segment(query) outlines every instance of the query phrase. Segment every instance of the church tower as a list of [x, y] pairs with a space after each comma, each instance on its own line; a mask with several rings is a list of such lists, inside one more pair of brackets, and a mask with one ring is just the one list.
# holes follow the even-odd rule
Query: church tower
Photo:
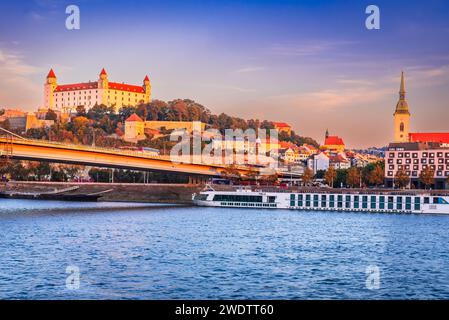
[[44, 85], [44, 108], [47, 109], [54, 109], [54, 92], [57, 86], [57, 79], [53, 69], [51, 69], [48, 74], [46, 78], [46, 81]]
[[401, 77], [401, 81], [399, 95], [399, 100], [396, 106], [396, 109], [394, 115], [394, 142], [409, 142], [410, 120], [410, 116], [409, 107], [407, 102], [405, 98], [406, 91], [405, 90], [405, 83], [404, 74], [402, 71]]

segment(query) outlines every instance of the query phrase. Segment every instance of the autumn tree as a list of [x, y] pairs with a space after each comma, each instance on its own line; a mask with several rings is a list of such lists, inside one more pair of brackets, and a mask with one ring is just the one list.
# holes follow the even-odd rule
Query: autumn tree
[[395, 184], [398, 188], [404, 188], [408, 186], [410, 182], [410, 178], [409, 176], [404, 169], [399, 169], [396, 173], [394, 178]]
[[355, 187], [360, 186], [361, 180], [361, 174], [359, 169], [355, 167], [351, 167], [348, 171], [347, 173], [346, 182], [349, 186], [354, 188]]
[[384, 169], [379, 165], [375, 165], [373, 169], [368, 175], [368, 180], [370, 184], [377, 186], [381, 185], [384, 181]]
[[435, 171], [429, 166], [426, 167], [426, 168], [421, 171], [419, 178], [422, 184], [424, 184], [424, 185], [426, 189], [434, 183], [434, 179]]
[[329, 167], [329, 168], [325, 173], [324, 178], [327, 184], [331, 187], [335, 186], [334, 185], [334, 182], [337, 176], [337, 172], [336, 171], [333, 167]]
[[304, 185], [309, 185], [313, 180], [314, 175], [313, 171], [309, 168], [307, 168], [309, 167], [305, 168], [303, 173], [301, 177], [301, 179]]
[[57, 114], [51, 109], [48, 109], [48, 110], [45, 116], [45, 120], [51, 120], [56, 121], [58, 117], [57, 118]]

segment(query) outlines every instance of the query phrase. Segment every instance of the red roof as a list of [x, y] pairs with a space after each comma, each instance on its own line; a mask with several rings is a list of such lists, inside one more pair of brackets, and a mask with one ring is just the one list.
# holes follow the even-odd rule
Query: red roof
[[129, 122], [143, 122], [143, 121], [138, 115], [134, 113], [135, 114], [133, 114], [128, 118], [124, 121]]
[[79, 90], [94, 89], [98, 88], [98, 83], [96, 82], [88, 82], [86, 83], [79, 83], [73, 84], [59, 85], [56, 87], [55, 92], [71, 91], [75, 90]]
[[56, 76], [53, 70], [54, 69], [51, 69], [48, 74], [47, 77], [48, 78], [56, 78]]
[[85, 83], [79, 83], [73, 84], [59, 85], [56, 87], [55, 92], [60, 92], [78, 90], [97, 89], [98, 87], [98, 83], [96, 82], [89, 82]]
[[109, 82], [108, 85], [109, 89], [119, 90], [124, 91], [128, 91], [132, 92], [143, 93], [145, 92], [143, 87], [141, 86], [125, 84], [112, 82]]
[[409, 141], [412, 142], [424, 142], [422, 143], [428, 142], [445, 143], [449, 143], [449, 133], [409, 133]]
[[100, 74], [101, 75], [107, 75], [107, 74], [104, 68], [103, 68]]
[[149, 81], [149, 78], [147, 74], [146, 77], [145, 76], [144, 81]]
[[325, 140], [324, 145], [343, 145], [344, 147], [344, 143], [343, 141], [340, 137], [336, 136], [327, 136]]
[[[59, 85], [56, 87], [55, 92], [62, 92], [67, 91], [78, 90], [97, 89], [98, 87], [98, 82], [89, 82], [85, 83], [79, 83], [73, 84]], [[145, 92], [143, 87], [135, 85], [124, 84], [120, 83], [110, 82], [109, 81], [108, 86], [109, 89], [118, 90], [129, 92], [143, 93]]]
[[286, 124], [288, 123], [282, 122], [274, 122], [272, 123], [276, 126], [274, 127], [281, 128], [290, 128], [290, 125]]

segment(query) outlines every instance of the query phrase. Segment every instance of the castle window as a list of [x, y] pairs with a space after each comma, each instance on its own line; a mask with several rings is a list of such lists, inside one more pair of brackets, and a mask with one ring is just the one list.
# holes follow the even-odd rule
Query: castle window
[[403, 132], [404, 132], [404, 123], [401, 122], [400, 127], [400, 131]]

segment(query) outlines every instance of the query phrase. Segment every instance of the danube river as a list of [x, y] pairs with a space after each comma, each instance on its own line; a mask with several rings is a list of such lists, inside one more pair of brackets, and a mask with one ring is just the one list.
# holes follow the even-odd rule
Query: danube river
[[[417, 299], [449, 299], [449, 216], [430, 216], [354, 213], [302, 212], [297, 211], [206, 208], [163, 206], [132, 208], [140, 204], [112, 203], [71, 203], [16, 200], [0, 200], [0, 299]], [[366, 273], [375, 269], [375, 274]]]

